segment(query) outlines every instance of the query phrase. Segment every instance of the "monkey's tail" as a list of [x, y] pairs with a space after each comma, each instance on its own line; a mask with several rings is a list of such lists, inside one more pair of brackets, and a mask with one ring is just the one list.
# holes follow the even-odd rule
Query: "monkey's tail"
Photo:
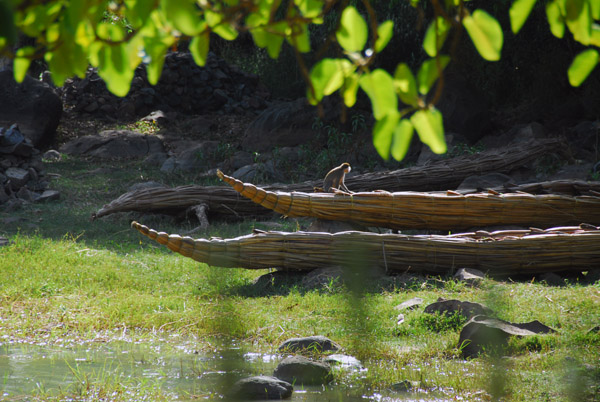
[[[272, 210], [278, 213], [288, 216], [305, 216], [303, 215], [297, 215], [292, 213], [292, 205], [294, 196], [289, 193], [285, 193], [268, 191], [249, 183], [245, 183], [232, 177], [225, 175], [219, 170], [217, 170], [217, 176], [231, 186], [236, 191], [245, 197], [258, 204], [264, 207]], [[299, 195], [305, 193], [296, 193]]]

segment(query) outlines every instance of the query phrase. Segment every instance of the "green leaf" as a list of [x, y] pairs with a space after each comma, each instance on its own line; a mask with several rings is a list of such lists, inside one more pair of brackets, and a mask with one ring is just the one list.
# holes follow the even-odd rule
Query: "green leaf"
[[585, 45], [589, 45], [590, 41], [592, 20], [590, 7], [588, 1], [584, 0], [565, 0], [566, 23], [575, 40]]
[[574, 59], [568, 70], [568, 76], [570, 84], [575, 87], [580, 86], [594, 69], [598, 63], [599, 59], [598, 51], [594, 49], [588, 49], [577, 55]]
[[383, 69], [376, 69], [370, 73], [366, 73], [361, 76], [359, 80], [360, 87], [366, 92], [370, 99], [372, 104], [374, 117], [377, 121], [389, 114], [397, 112], [397, 97], [394, 88], [394, 82], [391, 76]]
[[[423, 47], [427, 54], [431, 57], [435, 57], [438, 53], [438, 52], [442, 47], [447, 37], [449, 31], [451, 27], [450, 23], [444, 18], [440, 16], [430, 24], [426, 32], [423, 43]], [[436, 23], [437, 25], [437, 32], [438, 34], [436, 38]]]
[[109, 91], [118, 96], [122, 97], [126, 96], [129, 91], [135, 68], [131, 68], [131, 64], [129, 58], [129, 53], [125, 44], [117, 45], [104, 45], [100, 50], [98, 55], [99, 59], [98, 74], [105, 82]]
[[[9, 44], [15, 43], [17, 36], [17, 31], [15, 26], [13, 9], [11, 6], [12, 1], [6, 0], [0, 0], [0, 51], [4, 45], [5, 46]], [[1, 42], [5, 42], [3, 46]]]
[[590, 44], [596, 46], [596, 47], [600, 47], [600, 25], [596, 24], [593, 24], [590, 39]]
[[179, 31], [188, 36], [194, 36], [200, 33], [203, 28], [198, 15], [198, 12], [195, 5], [195, 1], [185, 0], [160, 0], [160, 6], [167, 20]]
[[496, 61], [500, 59], [503, 42], [503, 35], [501, 26], [496, 19], [481, 9], [477, 9], [469, 16], [463, 18], [463, 24], [480, 55], [485, 59], [489, 61]]
[[381, 52], [387, 45], [393, 35], [393, 25], [394, 27], [393, 21], [387, 20], [378, 26], [377, 33], [378, 37], [375, 43], [374, 48], [377, 53]]
[[392, 157], [396, 160], [402, 160], [406, 154], [409, 148], [413, 134], [414, 128], [410, 120], [406, 119], [401, 119], [399, 123], [396, 126], [393, 133], [393, 138], [391, 150]]
[[334, 59], [324, 58], [314, 66], [310, 74], [311, 81], [314, 92], [314, 98], [309, 90], [308, 97], [311, 104], [316, 104], [321, 101], [323, 97], [334, 92], [344, 84], [345, 72], [350, 72], [354, 67], [347, 59]]
[[362, 51], [366, 43], [368, 35], [368, 31], [367, 24], [364, 19], [353, 6], [348, 6], [343, 10], [340, 22], [340, 26], [336, 34], [337, 41], [347, 52], [357, 52]]
[[373, 129], [373, 144], [379, 154], [384, 160], [388, 160], [390, 155], [390, 151], [392, 144], [394, 130], [400, 118], [399, 112], [395, 111], [385, 116], [376, 122]]
[[592, 18], [595, 20], [600, 20], [600, 3], [599, 1], [592, 0], [590, 3]]
[[134, 28], [139, 28], [143, 26], [152, 12], [155, 0], [125, 0], [125, 16]]
[[562, 38], [564, 36], [565, 26], [564, 21], [558, 1], [554, 0], [546, 5], [546, 13], [548, 22], [550, 26], [550, 29], [553, 35], [558, 38]]
[[342, 88], [344, 102], [347, 107], [353, 107], [356, 102], [356, 96], [357, 94], [359, 77], [356, 73], [352, 73], [346, 77]]
[[21, 83], [24, 79], [33, 57], [35, 53], [35, 48], [31, 46], [27, 46], [20, 48], [16, 51], [15, 58], [13, 64], [13, 70], [14, 78], [16, 82]]
[[447, 148], [444, 136], [443, 121], [441, 113], [434, 108], [427, 110], [420, 110], [416, 112], [411, 116], [410, 121], [416, 130], [422, 142], [429, 146], [434, 153], [441, 154], [446, 152]]
[[[288, 27], [286, 23], [282, 21], [267, 27], [259, 26], [250, 29], [250, 32], [256, 45], [261, 48], [266, 48], [270, 57], [274, 59], [278, 58], [285, 35], [286, 30]], [[259, 17], [247, 19], [249, 26], [252, 21], [258, 22]]]
[[318, 17], [321, 13], [323, 6], [323, 0], [294, 0], [294, 2], [297, 6], [303, 16], [307, 18], [313, 18]]
[[286, 38], [291, 45], [295, 47], [298, 51], [302, 53], [306, 53], [310, 51], [310, 40], [308, 27], [307, 23], [295, 24], [292, 29], [288, 29], [289, 33]]
[[209, 49], [209, 43], [210, 37], [208, 31], [207, 31], [195, 37], [190, 41], [189, 49], [196, 64], [203, 67], [206, 63], [207, 56]]
[[[429, 59], [422, 64], [417, 75], [418, 89], [419, 93], [423, 94], [423, 95], [427, 94], [435, 82], [439, 77], [439, 73], [437, 65], [437, 59]], [[440, 66], [441, 70], [445, 69], [445, 68], [450, 61], [450, 57], [445, 55], [439, 57]]]
[[397, 66], [394, 77], [394, 87], [402, 102], [408, 105], [417, 106], [419, 99], [415, 77], [406, 63], [402, 63]]
[[51, 3], [49, 4], [40, 4], [33, 6], [27, 8], [24, 13], [23, 18], [20, 24], [20, 29], [27, 35], [31, 37], [38, 37], [56, 17], [63, 6], [59, 3]]
[[175, 38], [167, 33], [163, 28], [159, 11], [153, 11], [145, 26], [139, 31], [143, 38], [143, 51], [150, 61], [146, 61], [146, 68], [148, 80], [151, 85], [156, 85], [160, 77], [164, 63], [165, 56], [168, 48], [174, 43]]
[[[125, 38], [126, 34], [123, 28], [119, 25], [111, 23], [106, 22], [102, 22], [97, 25], [96, 32], [99, 38], [110, 41], [116, 42], [121, 41]], [[81, 24], [78, 25], [81, 26]]]
[[229, 24], [222, 23], [212, 28], [213, 32], [214, 32], [222, 38], [226, 40], [231, 41], [236, 39], [238, 35], [238, 31], [233, 27]]
[[510, 19], [512, 32], [515, 34], [518, 33], [526, 21], [532, 10], [537, 0], [515, 0], [511, 6], [509, 12]]

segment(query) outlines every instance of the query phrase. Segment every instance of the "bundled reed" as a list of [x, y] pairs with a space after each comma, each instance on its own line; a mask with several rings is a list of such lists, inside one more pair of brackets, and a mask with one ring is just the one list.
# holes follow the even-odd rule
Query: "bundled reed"
[[[507, 173], [537, 157], [549, 152], [559, 151], [562, 147], [562, 143], [555, 139], [533, 141], [499, 151], [495, 150], [486, 151], [472, 155], [467, 155], [437, 162], [427, 165], [386, 172], [369, 173], [346, 178], [346, 184], [354, 191], [371, 191], [375, 190], [398, 191], [426, 191], [455, 189], [466, 177], [492, 172]], [[173, 188], [154, 188], [138, 190], [126, 193], [104, 206], [92, 215], [93, 220], [113, 213], [130, 211], [180, 214], [190, 207], [200, 204], [207, 204], [210, 215], [223, 215], [256, 216], [265, 214], [270, 212], [259, 207], [227, 187], [209, 186], [208, 187], [190, 185]], [[286, 185], [264, 186], [265, 189], [275, 189], [302, 192], [312, 192], [314, 187], [322, 187], [322, 180]]]
[[321, 219], [353, 222], [367, 226], [375, 226], [396, 229], [416, 229], [455, 230], [481, 226], [518, 225], [545, 227], [585, 223], [600, 224], [600, 197], [591, 196], [535, 195], [524, 193], [501, 194], [493, 192], [462, 195], [456, 192], [440, 193], [396, 192], [365, 192], [346, 195], [329, 193], [312, 193], [268, 191], [248, 183], [243, 183], [218, 171], [218, 176], [242, 195], [256, 203], [281, 214], [292, 217], [310, 216]]
[[174, 251], [197, 261], [220, 267], [237, 267], [251, 269], [275, 268], [300, 271], [333, 266], [354, 266], [363, 269], [384, 269], [388, 272], [419, 272], [441, 274], [463, 267], [475, 268], [494, 275], [534, 274], [557, 271], [579, 272], [600, 266], [600, 230], [595, 227], [587, 229], [583, 227], [563, 227], [544, 230], [532, 230], [465, 233], [451, 236], [378, 234], [363, 232], [341, 232], [336, 234], [308, 232], [262, 232], [230, 239], [195, 239], [156, 231], [133, 221], [131, 226], [141, 233]]

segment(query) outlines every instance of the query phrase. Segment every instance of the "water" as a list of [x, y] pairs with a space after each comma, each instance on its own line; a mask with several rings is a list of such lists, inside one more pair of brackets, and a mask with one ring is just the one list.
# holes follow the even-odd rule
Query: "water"
[[[110, 388], [111, 384], [122, 391], [123, 387], [130, 390], [131, 400], [136, 400], [136, 395], [144, 395], [140, 388], [146, 392], [154, 390], [178, 400], [194, 400], [212, 397], [221, 398], [226, 391], [226, 385], [240, 378], [255, 375], [272, 375], [273, 371], [283, 356], [242, 351], [234, 347], [222, 352], [216, 351], [204, 353], [195, 352], [189, 344], [167, 348], [158, 344], [139, 343], [114, 341], [107, 343], [67, 346], [55, 346], [12, 343], [0, 344], [0, 399], [20, 399], [36, 395], [41, 396], [88, 395], [95, 386]], [[307, 387], [295, 386], [291, 401], [370, 401], [423, 400], [424, 395], [419, 396], [414, 394], [386, 395], [377, 394], [365, 395], [360, 390], [345, 386], [321, 386]]]

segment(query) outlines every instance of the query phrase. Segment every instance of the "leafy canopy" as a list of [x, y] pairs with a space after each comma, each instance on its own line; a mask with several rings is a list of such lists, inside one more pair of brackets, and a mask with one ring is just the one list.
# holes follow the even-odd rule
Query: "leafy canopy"
[[[384, 51], [394, 34], [394, 23], [390, 20], [379, 22], [368, 0], [362, 0], [363, 13], [355, 6], [336, 0], [142, 0], [52, 0], [44, 1], [0, 0], [0, 56], [13, 58], [14, 77], [19, 82], [23, 80], [32, 60], [44, 57], [55, 84], [60, 86], [71, 76], [83, 77], [89, 65], [95, 66], [110, 91], [119, 96], [127, 95], [136, 68], [141, 64], [145, 65], [149, 82], [155, 85], [160, 77], [166, 52], [183, 39], [189, 40], [189, 49], [196, 63], [201, 66], [205, 64], [210, 45], [211, 32], [228, 41], [236, 39], [240, 32], [249, 32], [258, 47], [266, 49], [270, 57], [277, 58], [285, 41], [295, 49], [300, 67], [307, 81], [307, 97], [312, 104], [318, 104], [324, 97], [338, 92], [347, 107], [355, 105], [358, 89], [364, 91], [371, 102], [376, 123], [373, 130], [373, 143], [382, 158], [403, 159], [414, 133], [436, 153], [446, 152], [442, 114], [435, 108], [443, 87], [443, 71], [451, 60], [446, 39], [466, 32], [481, 57], [491, 62], [501, 59], [504, 40], [502, 28], [496, 18], [482, 9], [470, 10], [468, 0], [430, 0], [434, 13], [424, 35], [423, 48], [428, 57], [414, 73], [406, 62], [400, 61], [393, 74], [382, 69], [370, 69], [377, 54]], [[573, 39], [586, 47], [573, 61], [567, 72], [570, 85], [580, 86], [598, 65], [600, 41], [600, 0], [549, 0], [545, 5], [549, 29], [557, 38], [563, 38], [568, 30]], [[316, 62], [309, 71], [299, 54], [313, 51], [308, 26], [323, 24], [325, 16], [331, 13], [338, 17], [333, 38], [339, 49], [338, 58], [324, 58]], [[511, 31], [518, 34], [538, 0], [513, 0], [509, 13]], [[33, 38], [33, 45], [19, 46], [19, 36]], [[410, 0], [413, 7], [420, 8], [423, 0]]]

